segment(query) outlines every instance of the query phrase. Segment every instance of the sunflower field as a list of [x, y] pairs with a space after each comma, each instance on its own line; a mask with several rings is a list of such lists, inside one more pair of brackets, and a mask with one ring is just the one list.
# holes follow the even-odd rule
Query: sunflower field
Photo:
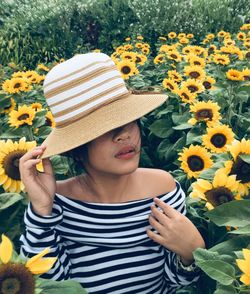
[[[154, 43], [147, 42], [147, 34], [128, 36], [120, 43], [114, 46], [112, 53], [99, 49], [94, 49], [109, 54], [120, 71], [129, 89], [133, 92], [164, 92], [169, 97], [166, 103], [145, 117], [141, 119], [143, 143], [140, 166], [161, 168], [170, 172], [181, 184], [187, 195], [188, 216], [200, 231], [206, 243], [206, 249], [197, 249], [194, 253], [195, 261], [203, 272], [197, 284], [180, 289], [176, 293], [189, 294], [225, 294], [250, 293], [250, 23], [243, 23], [236, 32], [222, 30], [204, 35], [199, 42], [194, 34], [187, 31], [178, 32], [170, 31], [159, 35]], [[6, 265], [11, 258], [17, 262], [17, 266], [33, 268], [36, 275], [36, 260], [41, 259], [48, 252], [43, 252], [34, 260], [21, 264], [18, 255], [11, 246], [10, 238], [18, 249], [18, 241], [23, 229], [23, 215], [28, 202], [27, 194], [20, 179], [19, 160], [27, 151], [42, 143], [52, 129], [57, 126], [44, 98], [42, 85], [46, 74], [52, 67], [65, 60], [59, 58], [55, 60], [37, 64], [32, 68], [13, 62], [0, 66], [0, 216], [2, 240], [0, 247], [0, 274], [8, 270]], [[60, 180], [79, 174], [81, 170], [71, 159], [62, 155], [55, 155], [51, 159], [56, 178]], [[37, 279], [35, 288], [42, 289], [53, 287], [55, 293], [63, 282], [47, 286], [45, 282]], [[85, 293], [80, 291], [77, 284], [65, 284], [65, 289], [76, 289], [74, 293]], [[43, 273], [52, 266], [53, 260], [43, 268]], [[42, 172], [43, 166], [38, 164], [37, 169]], [[39, 291], [35, 293], [50, 293]]]

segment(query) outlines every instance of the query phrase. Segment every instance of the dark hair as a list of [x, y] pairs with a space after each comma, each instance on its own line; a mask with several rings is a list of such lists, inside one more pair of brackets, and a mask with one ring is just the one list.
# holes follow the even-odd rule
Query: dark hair
[[[88, 159], [88, 144], [90, 143], [86, 143], [61, 154], [61, 155], [66, 157], [68, 161], [69, 165], [69, 174], [70, 172], [71, 176], [75, 176], [79, 174], [80, 173], [87, 173], [87, 171], [84, 167], [84, 162], [85, 164]], [[139, 128], [140, 134], [141, 138], [142, 136], [142, 128], [140, 119], [137, 119], [136, 122]]]

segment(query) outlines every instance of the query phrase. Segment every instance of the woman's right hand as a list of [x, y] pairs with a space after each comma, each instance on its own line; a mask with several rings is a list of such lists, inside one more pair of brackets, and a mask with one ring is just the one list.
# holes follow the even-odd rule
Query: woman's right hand
[[44, 146], [38, 146], [28, 152], [20, 158], [19, 165], [21, 180], [23, 183], [30, 199], [33, 208], [36, 213], [42, 216], [46, 216], [51, 214], [55, 192], [56, 192], [56, 183], [51, 162], [50, 162], [49, 158], [43, 159], [42, 162], [44, 170], [42, 173], [37, 171], [36, 166], [42, 160], [37, 157], [42, 155], [46, 147]]

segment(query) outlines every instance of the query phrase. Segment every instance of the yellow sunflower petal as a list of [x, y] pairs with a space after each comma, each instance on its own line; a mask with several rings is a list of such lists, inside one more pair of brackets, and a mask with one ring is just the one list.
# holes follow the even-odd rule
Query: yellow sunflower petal
[[43, 251], [29, 259], [26, 263], [27, 268], [28, 267], [33, 265], [32, 264], [36, 263], [38, 261], [44, 256], [50, 252], [50, 249], [49, 248], [45, 248]]
[[248, 285], [250, 285], [250, 275], [245, 274], [241, 276], [240, 280], [243, 284]]
[[215, 176], [213, 180], [213, 185], [215, 188], [219, 186], [225, 186], [225, 185], [227, 181], [227, 176], [221, 171], [223, 170], [218, 170], [215, 174]]
[[52, 267], [57, 259], [58, 258], [51, 258], [53, 257], [49, 258], [41, 259], [37, 260], [31, 264], [27, 265], [27, 263], [26, 262], [26, 266], [33, 274], [37, 274], [37, 275], [45, 273], [49, 271]]
[[0, 245], [0, 260], [5, 264], [9, 262], [12, 256], [13, 251], [13, 247], [12, 243], [9, 238], [2, 234], [2, 241]]
[[236, 259], [236, 262], [238, 266], [243, 273], [250, 274], [250, 263], [248, 261], [240, 259]]
[[[243, 249], [242, 252], [243, 250], [243, 255], [245, 259], [249, 262], [250, 262], [250, 249]], [[249, 266], [250, 268], [250, 263]]]
[[205, 205], [208, 210], [210, 210], [214, 209], [214, 207], [211, 203], [207, 202], [206, 205]]
[[8, 178], [8, 177], [5, 173], [4, 175], [0, 175], [0, 185], [3, 185], [6, 181]]
[[207, 191], [212, 189], [212, 184], [206, 180], [202, 179], [198, 179], [197, 181], [199, 186], [206, 191]]

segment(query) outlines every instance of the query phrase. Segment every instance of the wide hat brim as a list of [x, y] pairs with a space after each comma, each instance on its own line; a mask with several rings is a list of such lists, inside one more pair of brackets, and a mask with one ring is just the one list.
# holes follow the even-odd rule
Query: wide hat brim
[[84, 117], [73, 122], [64, 127], [63, 126], [59, 128], [55, 127], [42, 144], [47, 146], [41, 158], [46, 158], [55, 155], [63, 153], [84, 144], [89, 142], [113, 129], [114, 129], [133, 121], [147, 114], [162, 104], [167, 100], [167, 96], [163, 94], [145, 94], [139, 95], [131, 94], [123, 98], [114, 101], [90, 113]]

